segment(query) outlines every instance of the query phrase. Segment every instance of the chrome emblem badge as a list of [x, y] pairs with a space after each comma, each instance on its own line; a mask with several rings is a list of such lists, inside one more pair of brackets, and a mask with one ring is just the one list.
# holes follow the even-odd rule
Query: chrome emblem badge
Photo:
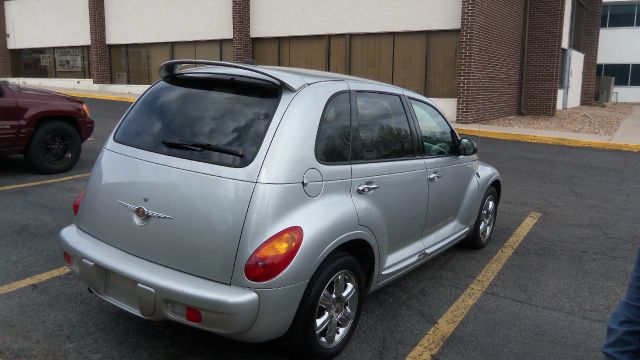
[[151, 218], [168, 219], [173, 219], [173, 217], [149, 210], [142, 206], [138, 206], [134, 205], [118, 200], [117, 202], [124, 207], [132, 211], [133, 213], [133, 219], [134, 223], [140, 226], [147, 225]]

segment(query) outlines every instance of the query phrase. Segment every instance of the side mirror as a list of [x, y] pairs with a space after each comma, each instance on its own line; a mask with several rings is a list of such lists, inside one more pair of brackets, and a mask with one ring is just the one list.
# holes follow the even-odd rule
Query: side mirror
[[471, 140], [467, 138], [461, 138], [459, 144], [460, 154], [463, 156], [470, 156], [475, 154], [478, 152], [478, 148], [476, 143]]

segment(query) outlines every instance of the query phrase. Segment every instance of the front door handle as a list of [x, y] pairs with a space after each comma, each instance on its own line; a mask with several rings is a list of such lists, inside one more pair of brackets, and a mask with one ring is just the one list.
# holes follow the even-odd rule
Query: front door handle
[[357, 187], [357, 192], [360, 194], [367, 194], [375, 190], [379, 187], [377, 184], [371, 183], [364, 183], [366, 184], [362, 184]]
[[428, 176], [428, 180], [431, 182], [436, 182], [443, 176], [440, 173], [436, 172], [434, 172]]

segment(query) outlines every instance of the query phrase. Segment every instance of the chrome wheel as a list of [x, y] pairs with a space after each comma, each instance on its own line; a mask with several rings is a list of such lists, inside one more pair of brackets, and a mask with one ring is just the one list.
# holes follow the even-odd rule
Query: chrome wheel
[[359, 291], [358, 284], [355, 276], [351, 271], [343, 270], [334, 276], [326, 285], [319, 299], [316, 312], [315, 330], [317, 339], [322, 348], [332, 348], [341, 342], [348, 333], [350, 328], [354, 321], [358, 305]]
[[483, 205], [482, 210], [480, 214], [480, 223], [479, 232], [480, 238], [483, 242], [487, 240], [490, 236], [492, 232], [494, 225], [496, 214], [497, 207], [496, 204], [496, 199], [494, 195], [488, 196]]

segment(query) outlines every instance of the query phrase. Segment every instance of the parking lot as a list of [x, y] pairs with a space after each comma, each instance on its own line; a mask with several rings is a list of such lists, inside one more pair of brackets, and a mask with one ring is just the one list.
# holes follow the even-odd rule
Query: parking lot
[[[623, 295], [640, 240], [638, 205], [640, 190], [640, 159], [637, 153], [503, 141], [478, 138], [481, 159], [497, 167], [503, 175], [503, 193], [493, 241], [484, 250], [476, 251], [456, 247], [367, 298], [356, 333], [340, 359], [403, 359], [426, 340], [431, 329], [471, 285], [486, 280], [478, 277], [527, 217], [534, 212], [542, 215], [512, 254], [503, 258], [502, 268], [492, 268], [497, 275], [479, 297], [465, 302], [468, 312], [459, 317], [460, 325], [453, 328], [437, 355], [436, 359], [578, 359], [601, 358], [599, 351], [606, 332], [606, 322], [618, 299]], [[244, 344], [174, 323], [144, 321], [97, 298], [73, 275], [60, 275], [0, 294], [0, 359], [120, 359], [143, 358], [166, 359], [246, 359], [285, 358], [278, 341], [265, 344]], [[57, 231], [73, 221], [72, 202], [82, 189], [103, 143], [129, 103], [86, 99], [97, 125], [92, 139], [85, 143], [81, 160], [70, 173], [53, 176], [35, 175], [18, 156], [0, 159], [0, 287], [63, 267], [63, 258], [57, 244]], [[65, 180], [48, 183], [52, 178]]]

